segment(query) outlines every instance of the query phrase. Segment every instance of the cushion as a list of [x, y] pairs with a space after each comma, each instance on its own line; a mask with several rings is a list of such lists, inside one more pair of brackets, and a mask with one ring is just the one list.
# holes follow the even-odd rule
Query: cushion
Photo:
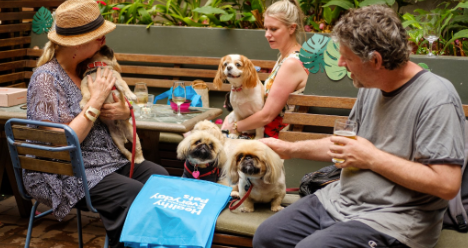
[[177, 144], [182, 141], [184, 137], [183, 136], [182, 134], [178, 133], [164, 132], [160, 132], [160, 137], [159, 142], [164, 143], [173, 143]]
[[[229, 234], [236, 234], [240, 235], [253, 237], [254, 234], [259, 225], [266, 219], [274, 214], [270, 209], [270, 204], [255, 204], [255, 211], [251, 213], [243, 213], [239, 211], [239, 208], [231, 212], [228, 207], [222, 211], [217, 220], [216, 231]], [[283, 200], [282, 206], [287, 206], [300, 199], [299, 195], [293, 194], [287, 194]]]

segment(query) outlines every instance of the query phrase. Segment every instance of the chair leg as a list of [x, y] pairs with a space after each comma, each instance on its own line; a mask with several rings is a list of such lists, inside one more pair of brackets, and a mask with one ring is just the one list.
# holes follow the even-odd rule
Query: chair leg
[[108, 248], [109, 246], [109, 242], [107, 234], [106, 233], [104, 248]]
[[29, 248], [31, 237], [32, 232], [33, 224], [35, 217], [35, 213], [37, 208], [40, 202], [36, 201], [31, 210], [29, 221], [27, 234], [24, 248]]
[[77, 223], [78, 235], [79, 247], [82, 248], [83, 248], [82, 233], [81, 215], [81, 211], [78, 209], [76, 209], [77, 213]]

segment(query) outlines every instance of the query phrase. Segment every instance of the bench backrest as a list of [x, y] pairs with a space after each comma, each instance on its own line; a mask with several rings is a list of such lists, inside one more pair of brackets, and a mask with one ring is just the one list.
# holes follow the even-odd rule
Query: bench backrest
[[[312, 139], [318, 139], [332, 135], [333, 131], [334, 123], [336, 119], [346, 119], [356, 100], [356, 98], [309, 95], [299, 95], [291, 94], [288, 100], [288, 104], [296, 106], [295, 111], [285, 113], [283, 122], [291, 125], [289, 130], [284, 130], [280, 132], [279, 138], [288, 141], [296, 141]], [[468, 105], [462, 105], [466, 116], [468, 117]]]
[[[139, 54], [116, 53], [115, 55], [122, 69], [122, 75], [127, 84], [131, 86], [138, 82], [145, 82], [149, 87], [164, 88], [170, 88], [174, 81], [185, 81], [190, 83], [196, 79], [200, 79], [207, 83], [210, 90], [221, 91], [230, 91], [230, 87], [227, 83], [220, 89], [216, 89], [212, 83], [217, 71], [220, 60], [220, 58], [208, 57], [184, 56], [153, 55]], [[31, 78], [32, 74], [32, 68], [36, 67], [36, 59], [41, 56], [43, 49], [17, 49], [18, 56], [26, 56], [24, 60], [20, 60], [4, 64], [0, 64], [0, 68], [19, 69], [24, 68], [27, 70], [6, 75], [0, 83], [15, 80], [26, 80]], [[264, 81], [269, 75], [268, 71], [274, 67], [275, 61], [265, 60], [252, 60], [253, 64], [261, 68], [259, 75], [261, 81]]]

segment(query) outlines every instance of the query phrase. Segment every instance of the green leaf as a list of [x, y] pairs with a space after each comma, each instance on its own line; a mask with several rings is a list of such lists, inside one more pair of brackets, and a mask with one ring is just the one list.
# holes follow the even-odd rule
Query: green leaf
[[303, 43], [302, 47], [300, 51], [299, 57], [305, 68], [307, 68], [310, 72], [315, 73], [319, 72], [324, 70], [325, 66], [324, 57], [324, 53], [330, 38], [323, 35], [318, 34], [314, 34], [310, 39]]
[[393, 6], [395, 2], [395, 0], [386, 0], [387, 5], [389, 6]]
[[327, 47], [326, 51], [324, 55], [326, 66], [325, 65], [325, 70], [327, 75], [331, 80], [338, 81], [340, 80], [347, 75], [347, 71], [345, 67], [342, 67], [338, 66], [338, 61], [341, 55], [340, 56], [339, 48], [339, 44], [332, 41], [330, 41], [327, 46]]
[[402, 24], [404, 28], [405, 28], [411, 25], [412, 26], [419, 29], [423, 29], [422, 28], [418, 21], [414, 20], [407, 20], [409, 21], [404, 21]]
[[202, 6], [204, 7], [200, 7], [193, 10], [193, 12], [197, 12], [198, 13], [207, 15], [212, 14], [227, 14], [227, 12], [219, 8], [215, 8], [210, 6]]
[[372, 5], [379, 4], [387, 4], [387, 1], [385, 0], [366, 0], [362, 1], [359, 5], [361, 7]]
[[200, 23], [195, 22], [188, 17], [186, 17], [182, 19], [187, 25], [192, 26], [199, 27], [203, 27], [204, 25]]
[[465, 3], [458, 3], [458, 5], [457, 5], [452, 9], [451, 10], [453, 11], [459, 8], [468, 8], [468, 2], [463, 2]]
[[261, 0], [252, 0], [251, 2], [251, 6], [252, 10], [257, 10], [260, 12], [258, 13], [263, 13], [264, 9], [263, 5]]
[[424, 69], [429, 70], [427, 71], [432, 71], [430, 70], [428, 65], [424, 63], [418, 63], [418, 65]]
[[152, 20], [151, 16], [150, 16], [145, 8], [140, 8], [139, 7], [138, 12], [140, 16], [139, 20], [141, 23], [142, 24], [148, 24], [152, 22]]
[[155, 23], [153, 22], [149, 23], [146, 27], [146, 29], [149, 29], [150, 27], [151, 26]]
[[338, 6], [346, 10], [347, 10], [354, 7], [354, 4], [352, 2], [345, 0], [331, 0], [326, 4], [321, 7], [323, 8], [331, 6]]
[[455, 16], [452, 20], [454, 22], [460, 22], [465, 23], [463, 22], [468, 22], [468, 15], [459, 15]]
[[53, 18], [50, 12], [47, 8], [43, 7], [41, 7], [36, 13], [33, 18], [32, 25], [32, 31], [37, 34], [47, 33], [50, 29], [52, 26], [53, 22]]
[[234, 16], [235, 18], [235, 14], [225, 14], [220, 16], [220, 21], [225, 22], [230, 21]]
[[462, 30], [454, 34], [453, 38], [448, 41], [442, 50], [445, 50], [448, 46], [449, 45], [457, 39], [464, 38], [468, 38], [468, 29], [464, 29], [466, 30]]

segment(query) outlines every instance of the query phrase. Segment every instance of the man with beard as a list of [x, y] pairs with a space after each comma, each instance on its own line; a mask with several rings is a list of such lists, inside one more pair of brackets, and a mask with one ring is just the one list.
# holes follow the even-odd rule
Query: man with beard
[[292, 143], [273, 139], [261, 139], [284, 159], [295, 158], [329, 161], [333, 158], [342, 159], [344, 163], [336, 163], [336, 167], [343, 168], [340, 181], [333, 183], [298, 201], [265, 221], [257, 230], [254, 236], [254, 247], [342, 247], [434, 247], [440, 235], [443, 216], [449, 200], [457, 194], [461, 183], [461, 169], [464, 159], [464, 126], [465, 118], [461, 101], [455, 89], [449, 81], [423, 69], [409, 60], [409, 51], [406, 33], [394, 11], [387, 7], [375, 5], [351, 10], [342, 17], [333, 30], [333, 37], [340, 45], [339, 65], [347, 68], [351, 73], [354, 85], [359, 88], [357, 100], [349, 118], [357, 123], [357, 140], [335, 136], [317, 140], [311, 140]]

